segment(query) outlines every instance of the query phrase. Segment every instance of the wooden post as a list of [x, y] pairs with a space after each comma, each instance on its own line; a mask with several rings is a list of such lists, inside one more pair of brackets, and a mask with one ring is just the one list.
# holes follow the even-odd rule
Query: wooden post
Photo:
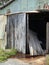
[[49, 53], [49, 22], [47, 22], [46, 27], [46, 52]]
[[29, 20], [28, 16], [29, 17], [28, 13], [26, 16], [26, 54], [29, 54], [29, 21], [27, 20]]

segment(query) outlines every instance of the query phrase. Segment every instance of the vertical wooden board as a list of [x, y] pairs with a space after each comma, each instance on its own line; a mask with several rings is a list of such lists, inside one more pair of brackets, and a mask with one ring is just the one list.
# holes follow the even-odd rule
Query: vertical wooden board
[[46, 49], [49, 54], [49, 22], [47, 22], [46, 27]]
[[15, 14], [8, 16], [8, 24], [7, 22], [8, 26], [8, 33], [7, 31], [8, 36], [6, 37], [8, 37], [8, 41], [6, 42], [8, 42], [8, 46], [10, 46], [7, 48], [14, 48], [18, 50], [20, 52], [25, 53], [26, 48], [25, 50], [26, 46], [25, 48], [26, 44], [26, 14], [24, 13], [20, 13], [22, 14]]
[[0, 15], [0, 47], [1, 49], [5, 49], [6, 43], [7, 45], [6, 39], [7, 41], [6, 37], [6, 33], [5, 35], [6, 31], [5, 33], [5, 27], [7, 23], [7, 17], [3, 15]]
[[7, 44], [8, 48], [14, 48], [15, 46], [14, 47], [15, 42], [14, 38], [15, 40], [15, 34], [14, 36], [15, 32], [14, 34], [15, 28], [15, 21], [14, 17], [16, 17], [14, 15], [10, 15], [8, 16], [7, 29]]
[[11, 41], [9, 32], [10, 26], [9, 24], [10, 20], [10, 16], [8, 16], [7, 19], [7, 44], [6, 48], [11, 48], [11, 46], [10, 39]]
[[18, 19], [16, 23], [15, 34], [16, 35], [15, 40], [15, 48], [20, 52], [25, 53], [25, 50], [26, 46], [25, 48], [26, 44], [26, 23], [25, 16], [26, 18], [25, 14], [18, 14], [18, 18], [16, 19]]
[[[15, 47], [18, 51], [26, 53], [25, 52], [25, 48], [26, 40], [25, 36], [26, 38], [26, 14], [22, 13], [24, 14], [20, 13], [22, 14], [16, 14], [12, 15], [14, 20], [15, 26], [15, 35], [14, 33], [15, 39]], [[14, 38], [13, 37], [13, 39], [14, 39]]]

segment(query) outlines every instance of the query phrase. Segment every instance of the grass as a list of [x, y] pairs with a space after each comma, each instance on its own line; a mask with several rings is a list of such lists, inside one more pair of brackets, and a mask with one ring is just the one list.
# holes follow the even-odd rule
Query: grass
[[7, 50], [8, 49], [4, 50], [0, 50], [0, 62], [7, 60], [10, 56], [16, 55], [17, 51], [18, 50], [13, 49]]
[[46, 55], [46, 65], [49, 65], [49, 55]]

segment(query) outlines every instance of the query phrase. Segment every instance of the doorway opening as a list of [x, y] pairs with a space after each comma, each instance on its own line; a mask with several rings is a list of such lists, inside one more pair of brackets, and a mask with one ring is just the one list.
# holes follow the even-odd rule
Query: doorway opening
[[[32, 36], [31, 38], [32, 39], [33, 36], [35, 34], [35, 35], [38, 35], [36, 36], [40, 42], [40, 45], [42, 49], [44, 51], [44, 54], [46, 52], [46, 42], [48, 42], [46, 41], [46, 24], [47, 24], [47, 22], [49, 22], [49, 12], [48, 11], [39, 11], [39, 13], [27, 13], [28, 16], [28, 28], [27, 29], [29, 29], [29, 36]], [[26, 46], [27, 48], [26, 48], [28, 51], [26, 51], [26, 54], [30, 54], [30, 49], [28, 44], [26, 44]], [[33, 39], [31, 43], [33, 44], [33, 47], [34, 45], [37, 47], [38, 47], [36, 44], [39, 42], [37, 40], [35, 40], [36, 41], [36, 44], [35, 43], [33, 43]], [[40, 55], [40, 53], [42, 53], [42, 52], [40, 52], [36, 54], [36, 53], [35, 54], [33, 53], [33, 55], [38, 55], [39, 54]], [[27, 34], [28, 34], [28, 31]], [[28, 41], [27, 42], [28, 43]], [[30, 31], [31, 31], [31, 32]], [[32, 34], [33, 34], [33, 35]], [[35, 39], [35, 38], [34, 38]], [[30, 43], [29, 43], [30, 44]], [[39, 47], [40, 48], [40, 47]], [[32, 51], [31, 52], [32, 52]]]

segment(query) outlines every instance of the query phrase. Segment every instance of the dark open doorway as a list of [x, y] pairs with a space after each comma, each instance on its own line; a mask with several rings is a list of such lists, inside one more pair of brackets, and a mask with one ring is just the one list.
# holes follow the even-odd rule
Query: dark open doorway
[[[45, 51], [46, 49], [46, 25], [48, 21], [49, 23], [49, 12], [47, 11], [39, 11], [39, 13], [30, 13], [26, 14], [28, 15], [28, 20], [29, 32], [31, 29], [32, 32], [36, 32], [37, 34], [38, 39], [43, 42], [41, 43], [43, 44], [40, 44], [43, 50]], [[25, 53], [29, 54], [30, 52], [29, 47], [28, 43], [26, 47], [28, 47], [25, 49], [29, 50]], [[27, 40], [27, 42], [28, 42], [28, 41]]]

